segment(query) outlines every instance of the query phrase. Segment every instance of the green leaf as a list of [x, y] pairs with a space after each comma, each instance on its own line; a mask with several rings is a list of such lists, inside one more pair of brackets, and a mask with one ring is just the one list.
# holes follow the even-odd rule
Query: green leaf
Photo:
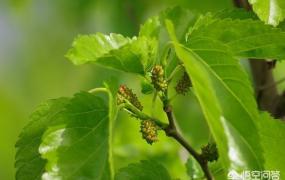
[[165, 167], [160, 164], [155, 162], [156, 161], [148, 161], [144, 160], [139, 163], [134, 164], [130, 164], [126, 167], [119, 170], [115, 177], [115, 180], [169, 180], [171, 179], [169, 174]]
[[268, 113], [262, 113], [259, 121], [257, 121], [258, 127], [258, 132], [260, 135], [261, 139], [261, 143], [263, 147], [265, 160], [265, 169], [268, 170], [273, 170], [280, 171], [281, 177], [279, 178], [284, 180], [285, 176], [282, 172], [285, 172], [285, 154], [284, 150], [285, 146], [285, 122], [278, 119], [275, 119], [271, 117]]
[[144, 94], [149, 94], [153, 93], [154, 89], [152, 84], [145, 80], [142, 80], [141, 83], [141, 92]]
[[203, 171], [202, 171], [200, 166], [196, 160], [195, 160], [191, 157], [189, 158], [188, 159], [185, 165], [187, 170], [187, 174], [189, 175], [190, 179], [191, 180], [198, 179], [204, 177]]
[[[194, 158], [190, 157], [189, 157], [185, 165], [187, 170], [187, 173], [191, 180], [196, 180], [200, 179], [202, 180], [204, 176], [204, 174], [200, 166], [196, 160]], [[208, 163], [208, 167], [209, 167], [211, 173], [215, 179], [227, 179], [227, 174], [225, 174], [224, 169], [222, 165], [219, 160], [211, 163]]]
[[[251, 132], [257, 132], [255, 122], [258, 118], [258, 109], [255, 100], [253, 91], [247, 75], [242, 69], [237, 59], [233, 58], [232, 54], [227, 49], [227, 47], [220, 43], [210, 40], [198, 40], [187, 47], [192, 49], [194, 54], [196, 54], [198, 60], [202, 62], [209, 73], [212, 84], [212, 90], [214, 90], [220, 104], [225, 121], [224, 128], [229, 140], [229, 152], [234, 149], [238, 152], [239, 150], [239, 159], [244, 162], [235, 162], [238, 169], [246, 167], [250, 169], [262, 169], [262, 152], [261, 147], [259, 144], [259, 136]], [[232, 161], [234, 161], [233, 157], [230, 157]]]
[[65, 105], [69, 102], [69, 98], [60, 98], [58, 99], [50, 100], [45, 103], [41, 104], [31, 116], [30, 119], [31, 122], [24, 128], [16, 144], [17, 151], [16, 158], [16, 162], [15, 166], [17, 170], [16, 171], [16, 180], [32, 180], [41, 179], [41, 176], [44, 171], [45, 163], [46, 165], [46, 160], [42, 159], [39, 153], [38, 149], [41, 143], [42, 137], [48, 126], [56, 125], [61, 123], [63, 121], [62, 116], [62, 112], [64, 109]]
[[43, 176], [43, 179], [53, 179], [57, 178], [64, 179], [111, 179], [112, 175], [109, 146], [110, 126], [109, 127], [110, 119], [110, 115], [109, 108], [101, 97], [90, 94], [91, 93], [82, 92], [75, 95], [67, 106], [64, 115], [65, 119], [64, 126], [60, 128], [56, 127], [52, 127], [56, 130], [47, 131], [39, 150], [43, 158], [47, 159], [48, 163], [46, 167], [46, 171]]
[[164, 20], [167, 19], [171, 20], [172, 21], [174, 25], [177, 38], [181, 41], [182, 41], [185, 39], [185, 35], [188, 30], [190, 26], [194, 24], [196, 19], [196, 15], [187, 9], [179, 7], [180, 6], [174, 6], [176, 7], [166, 9], [165, 11], [161, 12], [160, 16], [160, 20], [164, 25]]
[[264, 25], [261, 21], [249, 19], [220, 19], [214, 18], [210, 15], [206, 15], [199, 18], [199, 19], [189, 33], [187, 39], [189, 43], [195, 39], [210, 39], [219, 41], [229, 47], [235, 56], [241, 58], [273, 59], [285, 59], [285, 33], [280, 30], [281, 29], [274, 28], [268, 25]]
[[[176, 35], [179, 40], [184, 42], [185, 40], [185, 35], [191, 25], [192, 26], [196, 21], [196, 14], [195, 14], [187, 9], [178, 6], [174, 6], [176, 7], [169, 8], [160, 13], [159, 18], [160, 16], [160, 21], [162, 25], [166, 25], [164, 23], [165, 19], [167, 19], [171, 20], [174, 24]], [[177, 65], [179, 61], [175, 55], [170, 51], [168, 61], [167, 63], [163, 62], [161, 63], [167, 65], [165, 69], [166, 73], [167, 76], [171, 75], [170, 74]], [[170, 40], [166, 38], [161, 38], [162, 40], [161, 44], [165, 45], [166, 46], [162, 47], [162, 51], [165, 51], [167, 46], [167, 42]], [[167, 36], [167, 31], [165, 27], [166, 26], [162, 26], [161, 35], [161, 37]], [[167, 50], [166, 52], [162, 52], [164, 53], [168, 53]]]
[[131, 39], [118, 34], [114, 34], [106, 35], [99, 33], [92, 35], [82, 35], [77, 37], [74, 41], [72, 47], [68, 52], [66, 56], [69, 59], [76, 65], [94, 62], [104, 66], [127, 72], [142, 74], [143, 75], [153, 62], [156, 55], [157, 44], [157, 40], [153, 39], [149, 39], [145, 36], [141, 37], [134, 37]]
[[285, 18], [285, 1], [283, 0], [249, 0], [253, 7], [253, 9], [260, 19], [269, 24], [276, 26]]
[[[166, 22], [171, 39], [174, 41], [174, 47], [176, 54], [181, 61], [183, 61], [185, 67], [187, 72], [191, 78], [191, 81], [193, 85], [193, 90], [194, 90], [200, 105], [203, 113], [206, 119], [210, 129], [218, 145], [219, 153], [224, 155], [228, 154], [228, 140], [224, 131], [222, 119], [223, 117], [219, 103], [217, 98], [215, 94], [212, 89], [212, 83], [210, 80], [210, 74], [207, 70], [203, 63], [199, 60], [195, 54], [190, 51], [186, 50], [183, 46], [179, 44], [175, 34], [173, 24], [168, 19]], [[228, 168], [230, 164], [229, 159], [225, 156], [221, 156], [224, 166], [224, 167]]]
[[219, 160], [212, 163], [209, 163], [209, 167], [210, 171], [216, 180], [217, 179], [227, 179], [228, 172], [226, 171], [225, 170], [220, 160], [218, 159]]
[[257, 20], [258, 18], [253, 12], [245, 10], [246, 9], [237, 8], [235, 9], [230, 9], [232, 10], [226, 9], [218, 12], [213, 15], [214, 18], [223, 19], [227, 18], [239, 20], [249, 19], [253, 19]]
[[[17, 150], [15, 166], [17, 170], [15, 178], [21, 180], [58, 178], [65, 179], [81, 178], [90, 179], [112, 179], [114, 176], [112, 164], [112, 124], [110, 120], [116, 118], [117, 112], [116, 104], [113, 96], [117, 90], [117, 86], [113, 79], [110, 81], [111, 85], [105, 82], [106, 90], [109, 96], [109, 108], [106, 104], [103, 98], [85, 92], [77, 93], [73, 99], [61, 98], [47, 101], [46, 103], [41, 104], [31, 116], [31, 122], [25, 127], [16, 144]], [[100, 161], [100, 165], [96, 164]]]
[[[186, 69], [190, 76], [193, 83], [193, 87], [212, 132], [218, 145], [219, 151], [232, 163], [230, 168], [239, 171], [246, 169], [259, 170], [263, 169], [262, 152], [261, 146], [259, 143], [259, 136], [255, 133], [251, 133], [257, 131], [255, 121], [259, 118], [258, 111], [253, 92], [246, 73], [242, 71], [237, 59], [234, 58], [230, 51], [227, 51], [228, 47], [219, 42], [208, 39], [197, 39], [186, 47], [175, 41], [175, 48], [177, 55], [184, 64]], [[227, 165], [227, 161], [223, 160], [222, 162]], [[228, 142], [228, 150], [227, 147], [225, 142]], [[218, 132], [223, 131], [225, 135]], [[228, 158], [224, 155], [228, 153]], [[223, 139], [226, 134], [226, 140]]]
[[160, 30], [161, 26], [158, 15], [148, 19], [144, 24], [140, 26], [140, 30], [139, 34], [140, 38], [141, 36], [152, 37], [158, 39], [158, 37]]
[[76, 65], [78, 65], [86, 63], [92, 61], [96, 61], [98, 58], [103, 57], [107, 55], [113, 50], [119, 49], [120, 48], [132, 42], [132, 39], [123, 37], [122, 35], [118, 34], [113, 34], [113, 33], [108, 36], [101, 33], [96, 33], [98, 34], [90, 35], [79, 35], [74, 41], [72, 45], [73, 47], [69, 51], [66, 56]]

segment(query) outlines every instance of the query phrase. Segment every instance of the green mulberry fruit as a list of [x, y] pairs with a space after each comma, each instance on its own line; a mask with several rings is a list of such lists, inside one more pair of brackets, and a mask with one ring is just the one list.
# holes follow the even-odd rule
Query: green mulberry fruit
[[157, 89], [159, 91], [165, 91], [167, 88], [167, 82], [164, 76], [164, 71], [162, 67], [163, 66], [157, 65], [152, 69], [151, 75], [152, 83], [155, 89]]
[[192, 83], [189, 76], [186, 72], [184, 72], [182, 77], [181, 78], [177, 83], [176, 87], [175, 88], [176, 92], [179, 94], [185, 95], [188, 91], [189, 92], [191, 86], [192, 88]]
[[142, 138], [146, 140], [148, 144], [151, 144], [157, 141], [158, 141], [158, 136], [157, 138], [158, 132], [157, 134], [158, 128], [154, 121], [150, 120], [142, 120], [141, 123], [141, 127], [140, 125], [141, 130], [140, 131], [142, 134]]
[[117, 103], [118, 105], [126, 102], [126, 100], [128, 101], [134, 106], [141, 111], [143, 110], [143, 107], [139, 101], [136, 95], [136, 94], [133, 93], [131, 89], [124, 85], [121, 85], [119, 88], [117, 95]]
[[218, 151], [216, 144], [217, 143], [209, 143], [205, 146], [204, 146], [201, 148], [202, 152], [202, 157], [206, 160], [210, 162], [217, 161], [219, 156]]

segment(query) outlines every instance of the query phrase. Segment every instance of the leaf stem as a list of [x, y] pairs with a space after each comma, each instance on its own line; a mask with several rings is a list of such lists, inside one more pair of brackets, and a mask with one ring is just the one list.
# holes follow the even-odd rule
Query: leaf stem
[[158, 93], [155, 89], [154, 95], [153, 93], [152, 104], [152, 110], [151, 115], [153, 116], [155, 111], [156, 103], [156, 101]]
[[129, 102], [125, 102], [125, 103], [121, 105], [123, 106], [120, 108], [124, 108], [124, 110], [126, 110], [130, 112], [136, 117], [142, 120], [153, 120], [156, 124], [158, 126], [162, 129], [164, 130], [168, 125], [169, 124], [164, 123], [159, 120], [144, 113], [138, 109], [130, 103]]
[[171, 48], [172, 45], [171, 42], [168, 42], [164, 47], [162, 52], [162, 56], [161, 57], [160, 62], [163, 66], [164, 68], [166, 66], [167, 62], [166, 62], [169, 56], [169, 55]]
[[170, 75], [167, 79], [168, 82], [170, 82], [176, 74], [177, 73], [184, 67], [182, 66], [184, 65], [180, 64], [178, 65], [177, 65], [173, 71], [172, 71]]
[[96, 93], [101, 92], [108, 93], [108, 90], [105, 88], [94, 88], [88, 91], [88, 92], [93, 94]]

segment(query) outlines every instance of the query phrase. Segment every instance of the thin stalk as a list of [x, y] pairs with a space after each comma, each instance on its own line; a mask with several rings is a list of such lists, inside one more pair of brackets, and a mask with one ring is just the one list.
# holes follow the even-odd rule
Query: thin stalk
[[153, 120], [156, 124], [158, 126], [162, 129], [165, 129], [168, 125], [165, 123], [164, 123], [157, 119], [146, 114], [138, 109], [130, 103], [128, 102], [125, 103], [120, 107], [123, 108], [129, 112], [130, 112], [136, 117], [142, 120]]
[[88, 91], [88, 92], [93, 94], [96, 93], [101, 92], [108, 93], [108, 90], [105, 88], [95, 88]]
[[183, 69], [183, 65], [182, 64], [178, 64], [180, 65], [177, 65], [173, 71], [172, 71], [170, 75], [167, 79], [168, 82], [170, 82], [177, 73], [182, 69]]
[[154, 115], [156, 104], [157, 95], [158, 95], [156, 90], [155, 90], [152, 100], [152, 108], [151, 113], [153, 117]]
[[162, 67], [165, 67], [167, 63], [166, 61], [168, 58], [170, 49], [172, 45], [171, 42], [168, 42], [164, 47], [163, 52], [162, 50], [162, 55], [160, 59], [160, 63], [164, 66]]

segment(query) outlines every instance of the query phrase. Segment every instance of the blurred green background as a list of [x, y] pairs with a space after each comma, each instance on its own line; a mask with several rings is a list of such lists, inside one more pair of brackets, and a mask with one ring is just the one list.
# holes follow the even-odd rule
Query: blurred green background
[[[79, 34], [87, 34], [99, 31], [105, 33], [115, 32], [128, 36], [136, 35], [140, 25], [148, 17], [154, 15], [169, 6], [180, 5], [196, 12], [216, 11], [232, 7], [232, 0], [106, 0], [0, 0], [0, 180], [7, 180], [14, 179], [14, 162], [15, 150], [14, 145], [21, 130], [28, 121], [29, 115], [39, 103], [48, 99], [63, 96], [69, 96], [81, 90], [87, 90], [101, 85], [103, 81], [113, 76], [119, 76], [122, 83], [128, 84], [139, 93], [139, 81], [134, 81], [138, 78], [131, 75], [125, 75], [94, 65], [74, 66], [63, 57], [70, 46], [74, 37]], [[173, 177], [179, 177], [186, 179], [185, 169], [184, 165], [186, 154], [174, 141], [166, 138], [164, 134], [160, 134], [160, 141], [152, 146], [145, 143], [141, 138], [139, 132], [139, 123], [122, 112], [115, 124], [114, 150], [115, 164], [116, 169], [120, 168], [131, 162], [136, 162], [141, 159], [151, 158], [163, 163], [170, 171]], [[175, 102], [175, 111], [181, 130], [188, 140], [193, 142], [197, 148], [208, 140], [207, 127], [200, 112], [199, 107], [191, 93], [187, 98], [178, 98]], [[141, 97], [145, 107], [150, 107], [148, 100], [152, 98], [148, 96]], [[185, 112], [186, 105], [191, 109]], [[277, 74], [282, 74], [282, 71], [278, 70]], [[185, 103], [189, 100], [193, 103]], [[162, 117], [158, 112], [157, 116]]]

